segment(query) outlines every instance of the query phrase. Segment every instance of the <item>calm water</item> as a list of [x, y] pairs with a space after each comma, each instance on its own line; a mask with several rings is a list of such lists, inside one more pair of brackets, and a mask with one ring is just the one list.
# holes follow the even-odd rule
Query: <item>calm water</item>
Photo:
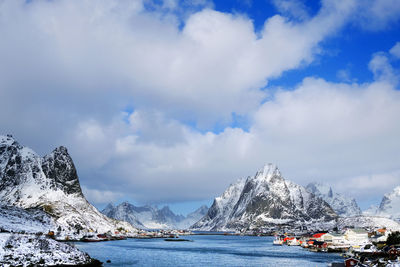
[[[76, 247], [88, 253], [93, 257], [103, 261], [105, 266], [283, 266], [325, 266], [334, 261], [342, 261], [343, 259], [336, 254], [320, 253], [309, 252], [301, 247], [275, 246], [272, 245], [273, 237], [224, 236], [218, 235], [212, 236], [188, 236], [183, 238], [193, 240], [193, 242], [167, 242], [162, 239], [131, 239], [119, 241], [114, 241], [94, 243], [76, 243]], [[111, 260], [111, 263], [106, 263], [106, 260]]]

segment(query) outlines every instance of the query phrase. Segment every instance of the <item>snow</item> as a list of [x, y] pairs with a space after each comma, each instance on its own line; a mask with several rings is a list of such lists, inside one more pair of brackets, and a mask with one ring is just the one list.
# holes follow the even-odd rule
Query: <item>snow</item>
[[339, 218], [337, 223], [338, 227], [338, 228], [342, 229], [347, 227], [364, 228], [369, 228], [373, 229], [380, 228], [386, 228], [393, 231], [400, 231], [400, 224], [397, 222], [388, 218], [377, 216], [355, 216], [353, 217], [343, 217]]
[[395, 220], [400, 221], [400, 186], [398, 186], [392, 190], [392, 192], [385, 194], [379, 207], [377, 210], [376, 214], [380, 216], [384, 216]]
[[14, 266], [26, 266], [39, 265], [43, 266], [56, 265], [68, 265], [87, 264], [91, 262], [92, 260], [88, 254], [80, 251], [76, 248], [66, 243], [61, 243], [43, 236], [20, 234], [0, 233], [0, 264], [5, 267]]
[[307, 185], [306, 189], [310, 192], [321, 198], [327, 202], [339, 216], [351, 216], [360, 215], [361, 211], [355, 199], [339, 193], [333, 192], [332, 188], [328, 185], [323, 183], [314, 182]]
[[46, 213], [41, 210], [37, 209], [33, 209], [25, 210], [20, 208], [9, 206], [0, 206], [0, 226], [3, 231], [14, 232], [19, 232], [23, 231], [26, 233], [46, 233], [51, 230], [57, 227], [53, 218]]

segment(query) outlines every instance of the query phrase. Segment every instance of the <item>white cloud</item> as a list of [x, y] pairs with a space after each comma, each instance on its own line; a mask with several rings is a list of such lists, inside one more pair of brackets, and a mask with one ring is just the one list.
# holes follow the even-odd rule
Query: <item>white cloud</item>
[[374, 31], [384, 29], [390, 27], [394, 27], [398, 26], [399, 21], [400, 17], [400, 6], [397, 0], [359, 0], [358, 3], [357, 12], [354, 13], [355, 22], [365, 29]]
[[[219, 134], [209, 132], [203, 133], [188, 129], [176, 121], [164, 118], [147, 111], [135, 111], [132, 115], [128, 128], [133, 127], [136, 134], [117, 137], [115, 153], [112, 158], [112, 164], [107, 165], [101, 170], [102, 180], [112, 176], [114, 183], [109, 187], [117, 191], [129, 192], [132, 198], [142, 202], [155, 201], [199, 200], [220, 194], [228, 184], [240, 177], [254, 174], [257, 169], [267, 162], [277, 163], [285, 177], [301, 184], [305, 184], [313, 180], [323, 180], [338, 189], [362, 200], [366, 200], [365, 195], [381, 196], [384, 191], [400, 182], [398, 159], [400, 155], [400, 144], [398, 140], [400, 129], [398, 118], [400, 111], [400, 91], [396, 90], [392, 82], [381, 79], [367, 84], [332, 83], [319, 78], [306, 78], [294, 91], [278, 91], [271, 100], [266, 102], [253, 114], [251, 127], [248, 132], [235, 128], [227, 128]], [[385, 176], [389, 177], [382, 186], [370, 193], [370, 184]], [[345, 184], [357, 189], [351, 192], [343, 186]], [[177, 140], [167, 141], [171, 146], [162, 142], [174, 136]], [[148, 139], [140, 139], [141, 128]]]
[[391, 51], [389, 51], [391, 55], [395, 57], [396, 59], [400, 59], [400, 42], [398, 42], [389, 50]]
[[87, 198], [89, 202], [96, 204], [102, 204], [113, 203], [119, 199], [123, 194], [109, 191], [105, 190], [105, 191], [93, 189], [90, 189], [84, 186], [82, 186], [82, 190], [86, 198]]
[[297, 0], [274, 0], [273, 3], [279, 12], [283, 13], [298, 19], [303, 20], [310, 18], [305, 5], [304, 2]]

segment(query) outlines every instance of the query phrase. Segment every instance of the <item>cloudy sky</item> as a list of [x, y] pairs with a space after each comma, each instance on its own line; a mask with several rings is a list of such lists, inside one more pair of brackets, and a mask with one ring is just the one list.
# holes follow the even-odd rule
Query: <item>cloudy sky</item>
[[276, 163], [286, 178], [303, 185], [311, 181], [321, 181], [330, 184], [337, 191], [354, 196], [362, 208], [379, 203], [383, 194], [400, 184], [400, 3], [396, 0], [325, 0], [319, 1], [281, 0], [191, 0], [0, 0], [0, 134], [11, 133], [21, 143], [44, 155], [59, 145], [67, 146], [75, 162], [84, 191], [91, 202], [100, 207], [111, 201], [129, 200], [136, 204], [172, 204], [175, 210], [184, 213], [202, 203], [210, 204], [213, 198], [221, 194], [230, 183], [241, 177], [252, 175], [267, 162]]

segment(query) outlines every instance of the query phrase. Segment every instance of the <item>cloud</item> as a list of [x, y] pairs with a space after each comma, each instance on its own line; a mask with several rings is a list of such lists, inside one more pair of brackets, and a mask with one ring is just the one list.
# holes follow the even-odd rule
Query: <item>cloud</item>
[[359, 25], [364, 29], [368, 30], [375, 31], [383, 29], [390, 27], [396, 27], [398, 24], [400, 16], [400, 7], [399, 3], [395, 0], [359, 0], [357, 8], [358, 12], [354, 13], [354, 19], [355, 23]]
[[398, 42], [389, 50], [391, 51], [389, 51], [391, 55], [395, 57], [396, 59], [400, 59], [400, 42]]
[[[178, 18], [172, 13], [145, 10], [142, 1], [58, 1], [1, 1], [2, 12], [0, 33], [3, 38], [0, 47], [2, 62], [0, 69], [3, 73], [0, 83], [5, 85], [6, 93], [3, 97], [11, 103], [19, 103], [21, 96], [31, 101], [27, 108], [36, 103], [43, 105], [51, 104], [51, 109], [87, 115], [87, 120], [91, 117], [112, 119], [110, 110], [122, 109], [122, 105], [132, 105], [138, 108], [153, 107], [179, 119], [194, 121], [205, 128], [216, 123], [229, 124], [232, 112], [242, 115], [252, 111], [266, 95], [258, 89], [265, 86], [269, 78], [278, 76], [283, 72], [311, 62], [318, 51], [318, 44], [325, 38], [340, 28], [351, 10], [350, 1], [323, 7], [316, 16], [302, 23], [296, 23], [278, 15], [267, 20], [263, 29], [258, 35], [254, 30], [251, 20], [244, 16], [218, 12], [210, 9], [203, 9], [188, 16], [181, 30]], [[19, 115], [20, 106], [14, 104], [15, 108], [6, 107]]]
[[108, 191], [104, 191], [92, 189], [87, 188], [83, 186], [82, 189], [83, 192], [88, 201], [92, 203], [101, 204], [113, 203], [119, 198], [123, 195], [122, 194], [114, 192]]
[[[400, 92], [396, 88], [391, 77], [378, 75], [376, 80], [370, 83], [335, 83], [313, 77], [306, 78], [292, 91], [278, 90], [271, 99], [260, 106], [251, 116], [251, 126], [248, 131], [227, 127], [222, 133], [200, 132], [190, 128], [175, 120], [166, 118], [160, 114], [143, 110], [137, 110], [130, 115], [129, 123], [125, 127], [130, 129], [128, 135], [116, 135], [114, 146], [103, 148], [114, 152], [107, 164], [103, 166], [95, 178], [86, 180], [93, 187], [98, 179], [104, 181], [112, 177], [113, 183], [108, 185], [113, 190], [126, 193], [139, 202], [169, 202], [204, 199], [208, 196], [217, 196], [232, 182], [238, 178], [254, 174], [266, 162], [276, 162], [285, 177], [298, 183], [305, 184], [313, 180], [325, 181], [342, 192], [348, 193], [360, 200], [367, 201], [366, 194], [370, 195], [371, 181], [378, 182], [383, 177], [390, 177], [372, 193], [375, 198], [400, 182], [400, 170], [397, 160], [400, 156], [400, 145], [398, 138], [400, 131], [398, 116], [400, 109]], [[374, 55], [370, 62], [388, 54], [382, 52]], [[93, 148], [87, 151], [96, 151], [100, 143]], [[106, 124], [105, 129], [115, 127]]]
[[309, 18], [309, 16], [305, 3], [297, 0], [274, 0], [273, 3], [277, 9], [278, 11], [282, 13], [300, 20], [304, 20]]

